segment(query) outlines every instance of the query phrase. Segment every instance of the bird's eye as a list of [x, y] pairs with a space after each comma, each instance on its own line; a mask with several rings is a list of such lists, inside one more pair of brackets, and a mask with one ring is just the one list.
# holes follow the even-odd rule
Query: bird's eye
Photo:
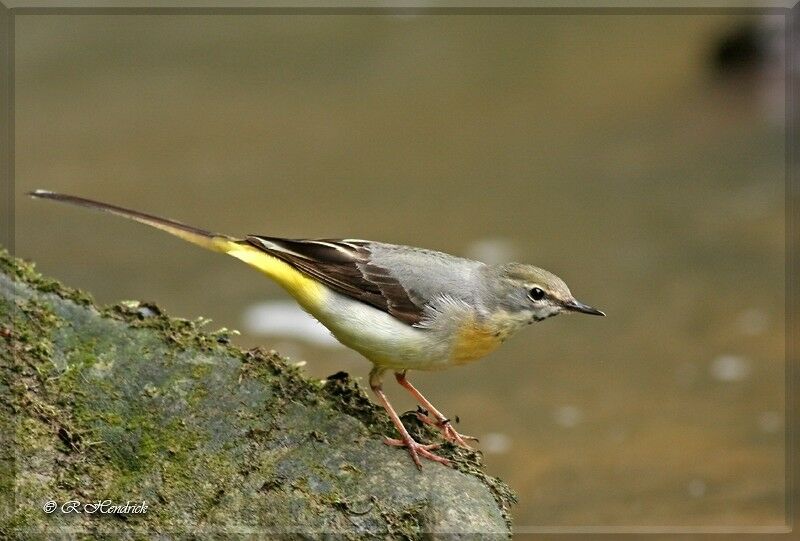
[[545, 292], [541, 289], [537, 287], [533, 288], [529, 291], [529, 296], [532, 300], [536, 301], [540, 301], [541, 300], [546, 296]]

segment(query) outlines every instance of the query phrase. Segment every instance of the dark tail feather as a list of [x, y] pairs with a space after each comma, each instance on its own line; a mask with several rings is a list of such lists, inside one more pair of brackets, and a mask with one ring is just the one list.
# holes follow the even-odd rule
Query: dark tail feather
[[224, 235], [220, 235], [175, 221], [133, 210], [84, 198], [42, 190], [36, 190], [28, 193], [31, 197], [68, 203], [102, 211], [136, 221], [164, 231], [190, 242], [211, 250], [222, 252], [228, 252], [231, 243], [237, 240]]

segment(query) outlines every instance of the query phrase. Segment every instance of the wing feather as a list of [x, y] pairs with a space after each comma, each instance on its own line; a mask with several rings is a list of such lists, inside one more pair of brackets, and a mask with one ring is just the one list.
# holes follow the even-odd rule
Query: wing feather
[[410, 325], [418, 324], [424, 317], [424, 305], [415, 303], [412, 297], [390, 270], [374, 263], [371, 257], [370, 242], [352, 239], [339, 240], [331, 239], [308, 240], [302, 239], [296, 240], [252, 235], [247, 237], [248, 243], [280, 259], [342, 294], [375, 307]]

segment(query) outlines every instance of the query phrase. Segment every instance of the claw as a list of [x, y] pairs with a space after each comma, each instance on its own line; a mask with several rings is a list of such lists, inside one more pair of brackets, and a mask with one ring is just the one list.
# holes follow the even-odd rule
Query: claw
[[429, 450], [438, 448], [441, 444], [421, 444], [409, 437], [408, 439], [398, 439], [385, 437], [384, 442], [388, 446], [406, 447], [417, 468], [421, 471], [422, 467], [420, 459], [420, 456], [429, 460], [435, 461], [447, 466], [450, 466], [450, 461], [431, 452]]
[[467, 442], [467, 440], [471, 441], [478, 442], [478, 438], [471, 436], [458, 433], [452, 426], [449, 419], [445, 419], [441, 421], [437, 421], [426, 415], [417, 412], [416, 415], [419, 420], [424, 423], [438, 428], [442, 433], [442, 435], [446, 440], [470, 449], [472, 448]]
[[461, 446], [469, 449], [473, 449], [467, 442], [467, 440], [471, 441], [478, 442], [478, 438], [472, 436], [460, 434], [453, 428], [449, 422], [444, 422], [439, 425], [440, 429], [444, 438]]
[[[446, 440], [471, 450], [471, 446], [467, 442], [467, 440], [478, 442], [478, 439], [474, 437], [460, 434], [451, 426], [450, 420], [443, 416], [407, 379], [404, 372], [396, 372], [395, 376], [399, 384], [408, 390], [420, 404], [415, 412], [416, 416], [421, 422], [435, 427], [439, 429]], [[457, 416], [456, 422], [460, 421]]]

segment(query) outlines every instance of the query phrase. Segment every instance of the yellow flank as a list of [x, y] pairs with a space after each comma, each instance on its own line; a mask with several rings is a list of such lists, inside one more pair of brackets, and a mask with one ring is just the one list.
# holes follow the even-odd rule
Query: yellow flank
[[279, 259], [253, 247], [236, 243], [231, 241], [227, 241], [227, 247], [224, 251], [230, 255], [256, 268], [283, 287], [288, 293], [300, 303], [302, 307], [313, 314], [320, 305], [325, 297], [326, 290], [322, 285]]
[[473, 318], [465, 325], [460, 330], [456, 338], [451, 351], [451, 361], [455, 364], [461, 364], [478, 359], [488, 354], [497, 348], [505, 339], [508, 333], [499, 330], [495, 325], [486, 324], [482, 325], [477, 323]]

